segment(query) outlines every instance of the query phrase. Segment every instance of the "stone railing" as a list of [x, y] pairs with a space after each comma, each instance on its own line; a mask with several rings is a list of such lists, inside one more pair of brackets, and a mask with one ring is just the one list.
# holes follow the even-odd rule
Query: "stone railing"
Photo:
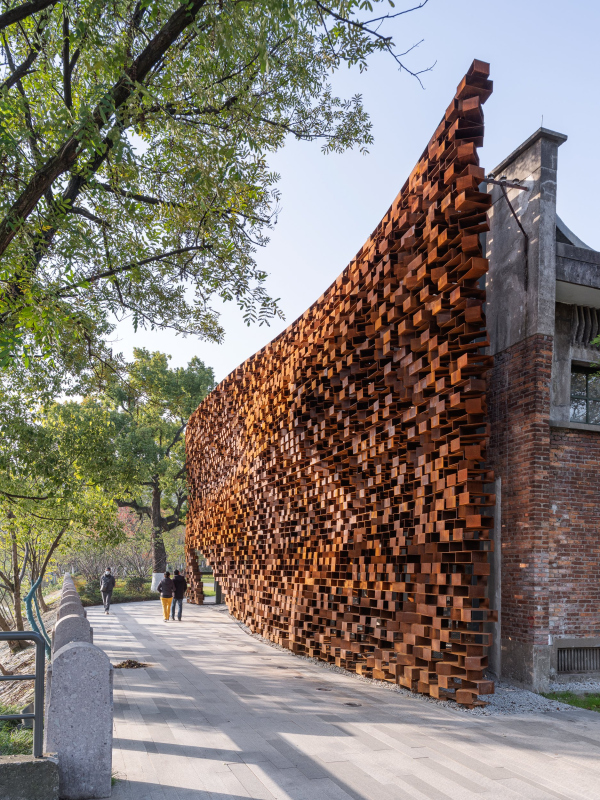
[[109, 797], [111, 792], [113, 708], [113, 669], [106, 654], [93, 644], [93, 633], [71, 576], [66, 573], [52, 640], [52, 662], [48, 668], [44, 751], [58, 755], [60, 790], [60, 797], [66, 800], [83, 800]]

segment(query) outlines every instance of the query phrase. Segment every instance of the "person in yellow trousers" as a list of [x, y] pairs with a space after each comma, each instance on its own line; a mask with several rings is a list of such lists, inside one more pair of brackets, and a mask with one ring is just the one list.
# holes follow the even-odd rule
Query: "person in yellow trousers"
[[166, 571], [163, 579], [159, 584], [157, 588], [160, 595], [162, 604], [164, 621], [168, 623], [170, 615], [173, 595], [174, 585], [173, 581], [170, 576], [170, 572]]

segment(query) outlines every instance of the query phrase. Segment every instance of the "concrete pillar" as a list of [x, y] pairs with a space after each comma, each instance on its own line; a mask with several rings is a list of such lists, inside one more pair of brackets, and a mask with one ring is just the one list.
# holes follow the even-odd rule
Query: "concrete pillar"
[[501, 530], [494, 532], [501, 544], [502, 560], [497, 590], [501, 595], [501, 657], [495, 648], [491, 658], [504, 675], [540, 691], [547, 687], [550, 667], [550, 591], [548, 562], [550, 509], [549, 484], [551, 390], [556, 298], [556, 204], [558, 148], [568, 137], [541, 127], [492, 171], [493, 179], [519, 182], [526, 190], [506, 189], [509, 205], [500, 186], [489, 184], [493, 199], [487, 245], [490, 268], [486, 281], [486, 315], [494, 366], [490, 374], [488, 403], [492, 432], [489, 459], [497, 478], [502, 480]]
[[110, 797], [111, 791], [113, 708], [113, 668], [104, 652], [90, 643], [78, 641], [66, 644], [54, 653], [51, 671], [51, 687], [46, 722], [45, 751], [58, 755], [60, 790], [60, 797], [66, 800], [85, 800]]
[[70, 642], [80, 641], [89, 643], [93, 643], [93, 633], [90, 624], [85, 617], [75, 614], [71, 614], [62, 617], [58, 620], [53, 631], [52, 638], [52, 650], [57, 651]]

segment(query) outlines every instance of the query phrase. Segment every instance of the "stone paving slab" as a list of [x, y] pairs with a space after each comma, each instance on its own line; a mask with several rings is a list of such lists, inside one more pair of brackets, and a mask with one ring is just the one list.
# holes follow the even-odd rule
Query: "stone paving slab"
[[418, 697], [405, 696], [336, 673], [253, 639], [219, 607], [184, 605], [184, 621], [164, 623], [158, 601], [113, 606], [109, 617], [98, 608], [87, 609], [96, 644], [104, 649], [114, 663], [130, 657], [149, 664], [144, 670], [115, 670], [114, 770], [119, 780], [113, 790], [113, 800], [418, 800], [600, 800], [600, 715], [578, 712], [479, 717], [437, 706]]

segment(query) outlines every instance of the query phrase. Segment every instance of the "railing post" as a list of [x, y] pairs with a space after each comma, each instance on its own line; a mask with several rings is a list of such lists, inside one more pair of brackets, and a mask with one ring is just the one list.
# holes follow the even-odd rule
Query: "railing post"
[[36, 646], [35, 674], [13, 675], [0, 676], [0, 681], [11, 681], [34, 680], [34, 713], [24, 713], [13, 715], [0, 715], [0, 719], [13, 720], [33, 719], [33, 754], [35, 758], [43, 758], [44, 703], [45, 643], [44, 639], [40, 633], [25, 631], [0, 632], [0, 641], [33, 641]]
[[43, 755], [43, 733], [44, 695], [45, 661], [45, 653], [46, 643], [42, 636], [38, 635], [36, 642], [35, 676], [34, 691], [34, 710], [33, 747], [33, 756], [40, 759]]

